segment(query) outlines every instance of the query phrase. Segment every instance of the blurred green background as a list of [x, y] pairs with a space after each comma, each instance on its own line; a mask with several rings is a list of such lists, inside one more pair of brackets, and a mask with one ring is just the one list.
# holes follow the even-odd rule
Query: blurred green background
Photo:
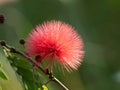
[[[75, 71], [71, 73], [66, 73], [64, 74], [60, 72], [55, 72], [55, 76], [67, 86], [71, 90], [120, 90], [120, 0], [0, 0], [0, 14], [6, 15], [5, 16], [5, 22], [4, 24], [0, 24], [0, 40], [6, 40], [9, 44], [14, 46], [20, 49], [20, 45], [18, 43], [19, 39], [27, 37], [28, 33], [38, 24], [48, 20], [60, 20], [70, 24], [77, 30], [83, 39], [84, 40], [84, 44], [85, 56], [82, 64], [79, 68], [78, 71]], [[50, 89], [51, 90], [60, 90], [54, 85], [50, 84]]]

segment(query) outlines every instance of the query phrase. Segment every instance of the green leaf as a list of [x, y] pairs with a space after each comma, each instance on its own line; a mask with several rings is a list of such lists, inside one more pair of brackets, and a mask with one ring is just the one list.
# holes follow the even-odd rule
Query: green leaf
[[0, 68], [0, 78], [5, 79], [3, 80], [8, 80], [9, 78], [8, 77], [2, 68]]
[[2, 64], [0, 62], [0, 78], [5, 79], [3, 80], [8, 80], [9, 78], [8, 77], [2, 68]]
[[47, 86], [46, 85], [42, 85], [43, 90], [48, 90]]

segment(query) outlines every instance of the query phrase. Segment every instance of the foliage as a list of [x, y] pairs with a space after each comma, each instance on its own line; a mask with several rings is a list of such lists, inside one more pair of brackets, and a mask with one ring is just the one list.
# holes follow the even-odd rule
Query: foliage
[[[4, 50], [5, 54], [9, 61], [11, 65], [17, 74], [19, 79], [21, 79], [25, 90], [41, 90], [41, 88], [44, 88], [44, 90], [47, 90], [47, 87], [44, 85], [42, 86], [43, 81], [42, 83], [41, 78], [43, 78], [41, 74], [40, 75], [40, 71], [39, 73], [38, 71], [31, 63], [27, 61], [22, 57], [16, 54], [11, 53], [8, 49], [5, 48]], [[7, 79], [7, 75], [6, 78], [4, 73], [3, 76], [4, 74], [4, 78], [1, 74], [1, 78], [2, 77], [5, 79]]]
[[1, 62], [0, 64], [0, 78], [5, 79], [3, 80], [8, 80], [9, 78], [8, 77], [2, 68]]

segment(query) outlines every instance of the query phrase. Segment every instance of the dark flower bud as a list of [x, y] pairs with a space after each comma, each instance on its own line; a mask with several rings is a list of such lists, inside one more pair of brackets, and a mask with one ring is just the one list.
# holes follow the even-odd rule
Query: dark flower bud
[[5, 41], [0, 41], [0, 43], [2, 46], [6, 46], [6, 45]]
[[25, 44], [25, 40], [23, 39], [22, 39], [18, 42], [23, 45]]
[[3, 24], [5, 20], [4, 14], [3, 16], [1, 13], [0, 18], [0, 24]]

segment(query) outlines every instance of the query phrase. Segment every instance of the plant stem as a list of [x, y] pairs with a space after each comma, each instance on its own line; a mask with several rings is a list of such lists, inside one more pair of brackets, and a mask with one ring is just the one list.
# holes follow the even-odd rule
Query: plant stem
[[44, 73], [49, 76], [50, 80], [55, 82], [56, 83], [64, 90], [70, 90], [61, 82], [51, 73], [47, 70], [43, 69], [37, 62], [27, 55], [19, 51], [14, 48], [9, 47], [11, 46], [6, 45], [5, 41], [0, 41], [1, 46], [3, 46], [3, 49], [5, 47], [11, 51], [9, 52], [15, 53], [19, 55], [20, 55], [25, 58], [35, 66]]
[[58, 84], [59, 84], [59, 87], [60, 85], [63, 89], [64, 90], [69, 90], [66, 86], [55, 77], [54, 76], [52, 80]]

